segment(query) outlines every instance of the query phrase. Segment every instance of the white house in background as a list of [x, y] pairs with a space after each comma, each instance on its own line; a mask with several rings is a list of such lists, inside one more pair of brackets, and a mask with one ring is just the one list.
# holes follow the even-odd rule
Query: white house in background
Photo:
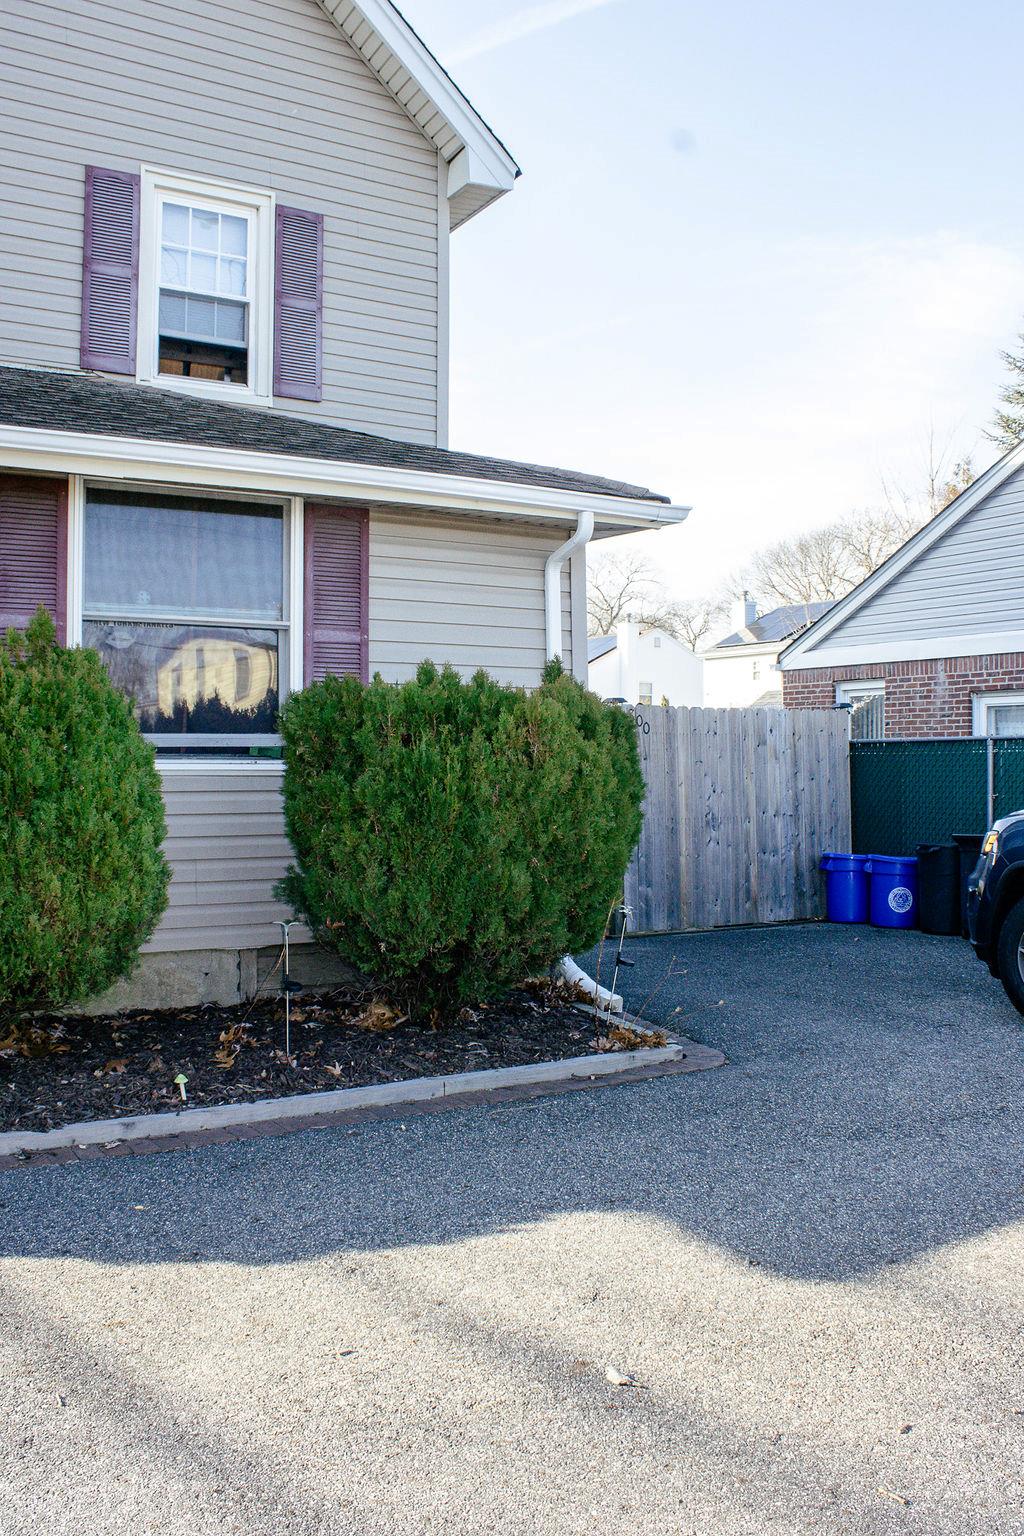
[[588, 638], [588, 662], [589, 688], [603, 698], [623, 700], [630, 704], [659, 704], [666, 699], [670, 705], [700, 706], [703, 691], [701, 658], [664, 630], [644, 626], [633, 618], [619, 623], [612, 635]]
[[704, 653], [704, 704], [709, 707], [783, 706], [781, 673], [777, 669], [778, 657], [787, 644], [831, 607], [832, 603], [820, 602], [781, 606], [759, 616], [753, 601], [745, 591], [734, 603], [731, 617], [732, 631]]

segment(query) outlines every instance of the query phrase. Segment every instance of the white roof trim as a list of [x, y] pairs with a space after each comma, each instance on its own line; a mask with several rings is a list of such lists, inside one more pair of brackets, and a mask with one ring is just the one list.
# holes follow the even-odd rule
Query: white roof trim
[[4, 468], [165, 482], [173, 478], [179, 483], [288, 495], [321, 496], [389, 505], [408, 505], [455, 514], [482, 514], [518, 520], [575, 523], [582, 511], [589, 511], [611, 534], [677, 524], [685, 520], [690, 508], [623, 497], [430, 471], [126, 437], [105, 434], [0, 426], [0, 460]]
[[365, 62], [439, 152], [450, 168], [447, 193], [453, 229], [512, 188], [520, 172], [511, 155], [390, 0], [320, 0], [321, 6]]
[[[830, 660], [819, 659], [818, 646], [835, 629], [863, 607], [881, 590], [1005, 482], [1016, 471], [1024, 466], [1024, 441], [995, 463], [941, 512], [913, 535], [870, 575], [805, 630], [780, 653], [779, 664], [782, 671], [801, 667], [842, 664], [851, 659], [852, 646], [848, 651], [838, 647], [827, 652]], [[940, 636], [932, 640], [929, 655], [942, 655], [943, 642]], [[910, 659], [896, 657], [891, 647], [891, 659]], [[798, 663], [799, 656], [808, 658]]]
[[849, 643], [830, 647], [827, 643], [802, 660], [780, 670], [848, 668], [868, 664], [882, 664], [922, 660], [938, 660], [966, 657], [1018, 656], [1024, 652], [1024, 628], [995, 630], [981, 630], [919, 639], [915, 637], [893, 638], [886, 641]]

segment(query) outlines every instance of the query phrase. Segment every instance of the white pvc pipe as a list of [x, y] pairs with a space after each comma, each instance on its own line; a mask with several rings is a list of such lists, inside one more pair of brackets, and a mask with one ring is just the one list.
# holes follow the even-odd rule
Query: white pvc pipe
[[[545, 630], [547, 659], [551, 660], [562, 654], [562, 625], [561, 574], [564, 563], [573, 554], [588, 543], [594, 531], [594, 514], [592, 510], [584, 510], [579, 513], [576, 527], [571, 536], [548, 556], [545, 565]], [[578, 665], [574, 670], [583, 675], [582, 670]]]
[[570, 956], [564, 956], [558, 963], [556, 968], [561, 976], [568, 982], [578, 987], [589, 994], [595, 1002], [616, 1013], [622, 1013], [624, 1005], [622, 996], [613, 993], [598, 984], [595, 980], [582, 970]]
[[[545, 626], [546, 652], [549, 660], [559, 657], [562, 651], [562, 611], [561, 574], [565, 561], [590, 541], [594, 530], [594, 514], [592, 510], [582, 510], [579, 515], [574, 533], [548, 556], [545, 565]], [[602, 987], [578, 966], [570, 956], [564, 956], [556, 968], [563, 978], [587, 993], [598, 1003], [615, 1012], [623, 1012], [623, 999]]]

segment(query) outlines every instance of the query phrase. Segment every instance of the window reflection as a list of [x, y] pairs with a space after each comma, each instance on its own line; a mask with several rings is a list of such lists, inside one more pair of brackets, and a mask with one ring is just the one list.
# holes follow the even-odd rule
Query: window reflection
[[262, 734], [276, 731], [279, 705], [279, 636], [275, 630], [90, 620], [84, 624], [83, 644], [97, 650], [116, 687], [130, 696], [142, 731], [151, 734]]

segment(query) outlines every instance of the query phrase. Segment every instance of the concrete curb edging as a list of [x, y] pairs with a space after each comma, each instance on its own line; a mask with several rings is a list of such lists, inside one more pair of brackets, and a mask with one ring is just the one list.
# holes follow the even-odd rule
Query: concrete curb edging
[[255, 1102], [231, 1104], [72, 1124], [47, 1131], [14, 1130], [0, 1133], [0, 1158], [60, 1149], [183, 1136], [200, 1132], [287, 1121], [289, 1129], [299, 1128], [296, 1122], [359, 1110], [418, 1103], [475, 1093], [548, 1084], [553, 1086], [581, 1079], [615, 1078], [636, 1068], [671, 1068], [693, 1057], [693, 1069], [723, 1065], [723, 1054], [675, 1037], [668, 1046], [589, 1055], [512, 1067], [480, 1070], [444, 1076], [414, 1078], [392, 1083], [287, 1096]]

